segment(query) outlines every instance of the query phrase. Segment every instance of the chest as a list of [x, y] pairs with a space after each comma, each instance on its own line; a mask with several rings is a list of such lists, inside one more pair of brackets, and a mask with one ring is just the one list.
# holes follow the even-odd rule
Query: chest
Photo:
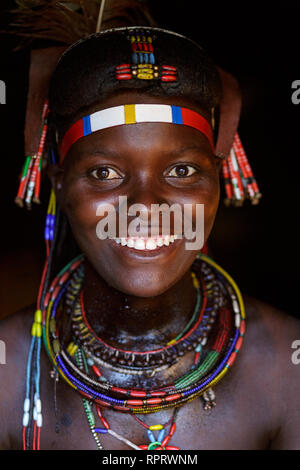
[[[203, 402], [199, 397], [180, 408], [176, 418], [176, 428], [174, 434], [170, 440], [168, 445], [178, 447], [183, 450], [219, 449], [265, 449], [268, 444], [266, 437], [266, 415], [262, 411], [262, 404], [255, 397], [243, 396], [243, 384], [240, 384], [240, 392], [236, 393], [235, 376], [227, 378], [216, 387], [216, 406], [208, 411], [203, 409]], [[58, 383], [57, 388], [56, 400], [57, 408], [57, 416], [55, 416], [53, 394], [51, 388], [47, 386], [45, 392], [47, 399], [43, 404], [44, 426], [42, 431], [41, 444], [41, 449], [88, 450], [97, 450], [97, 444], [90, 428], [81, 397], [63, 383]], [[109, 424], [111, 429], [115, 435], [107, 434], [97, 434], [102, 447], [107, 450], [131, 450], [130, 446], [119, 438], [128, 440], [136, 445], [149, 445], [150, 441], [145, 427], [132, 416], [106, 409], [102, 409], [102, 414]], [[171, 421], [173, 409], [153, 414], [136, 416], [147, 425], [165, 424]], [[104, 428], [97, 414], [95, 407], [93, 407], [96, 428]], [[158, 440], [159, 431], [153, 431], [154, 438]], [[165, 431], [165, 437], [170, 430], [170, 424]], [[56, 432], [57, 424], [59, 432]]]

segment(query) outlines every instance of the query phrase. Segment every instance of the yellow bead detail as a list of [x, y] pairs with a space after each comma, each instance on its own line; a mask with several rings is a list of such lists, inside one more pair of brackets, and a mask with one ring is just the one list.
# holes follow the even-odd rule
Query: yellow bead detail
[[60, 352], [60, 344], [58, 339], [54, 339], [52, 344], [54, 353], [57, 354]]
[[198, 289], [199, 287], [200, 289], [200, 285], [198, 280], [195, 274], [196, 273], [191, 272], [193, 273], [191, 273], [194, 287]]
[[68, 352], [70, 356], [73, 356], [76, 352], [78, 348], [78, 346], [72, 342], [68, 345], [67, 349], [67, 353]]
[[38, 323], [42, 323], [42, 314], [41, 310], [37, 309], [39, 310], [36, 310], [35, 314], [34, 321]]
[[160, 430], [163, 429], [163, 425], [159, 424], [155, 425], [149, 426], [149, 429], [152, 431]]
[[138, 73], [137, 78], [140, 79], [144, 79], [148, 80], [153, 79], [153, 73], [149, 73], [141, 72], [142, 73]]
[[36, 325], [37, 325], [35, 321], [32, 326], [31, 333], [32, 336], [36, 336]]

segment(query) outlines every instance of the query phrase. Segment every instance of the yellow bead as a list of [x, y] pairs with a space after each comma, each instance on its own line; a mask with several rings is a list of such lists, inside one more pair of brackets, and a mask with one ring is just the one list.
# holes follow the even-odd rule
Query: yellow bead
[[132, 43], [136, 41], [135, 36], [131, 36], [131, 43]]
[[52, 345], [54, 353], [57, 354], [60, 352], [60, 344], [58, 339], [54, 339]]
[[36, 325], [37, 325], [35, 321], [32, 326], [31, 333], [32, 336], [36, 336]]
[[155, 425], [149, 426], [149, 429], [152, 431], [159, 430], [163, 429], [163, 425], [159, 424]]
[[42, 325], [40, 323], [36, 323], [36, 335], [37, 337], [41, 337], [42, 335]]
[[144, 79], [148, 80], [153, 79], [153, 73], [149, 73], [141, 72], [139, 74], [138, 72], [137, 78], [140, 79]]
[[36, 310], [35, 314], [34, 321], [38, 323], [42, 323], [42, 314], [41, 310]]
[[56, 323], [54, 318], [51, 318], [49, 324], [49, 328], [51, 333], [55, 333], [56, 329]]

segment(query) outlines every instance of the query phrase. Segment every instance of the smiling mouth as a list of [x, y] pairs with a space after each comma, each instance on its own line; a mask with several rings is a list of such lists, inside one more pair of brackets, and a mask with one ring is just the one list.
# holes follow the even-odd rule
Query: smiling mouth
[[168, 246], [174, 243], [176, 239], [182, 238], [182, 236], [176, 235], [160, 235], [162, 236], [150, 237], [138, 237], [116, 238], [112, 239], [115, 243], [122, 246], [126, 246], [134, 250], [143, 251], [141, 250], [151, 251], [158, 250], [164, 246]]

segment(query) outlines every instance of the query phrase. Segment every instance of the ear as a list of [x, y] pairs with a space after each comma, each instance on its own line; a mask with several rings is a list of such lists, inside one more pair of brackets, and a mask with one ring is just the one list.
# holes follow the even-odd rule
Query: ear
[[47, 170], [47, 174], [50, 180], [56, 196], [57, 201], [62, 211], [64, 211], [64, 201], [62, 187], [63, 189], [63, 181], [64, 171], [61, 167], [56, 164], [49, 164]]

